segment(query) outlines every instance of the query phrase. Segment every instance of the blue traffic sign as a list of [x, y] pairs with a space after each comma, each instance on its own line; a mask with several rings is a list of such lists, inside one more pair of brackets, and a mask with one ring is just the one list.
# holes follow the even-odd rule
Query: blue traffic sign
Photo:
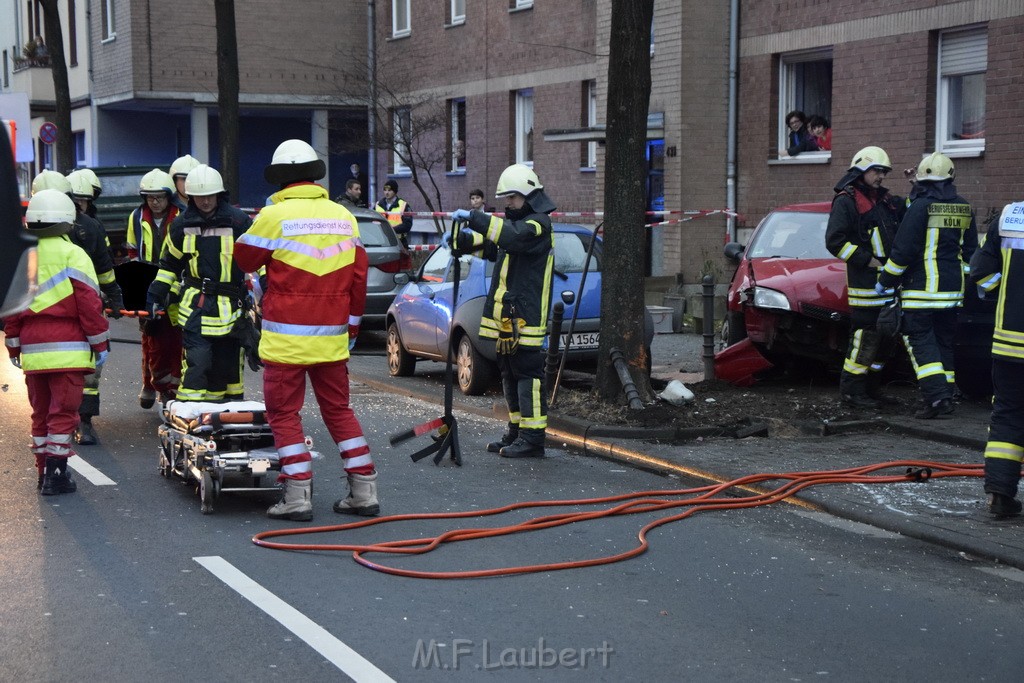
[[39, 137], [42, 142], [49, 145], [55, 143], [57, 136], [57, 126], [51, 122], [45, 122], [40, 126], [39, 133]]

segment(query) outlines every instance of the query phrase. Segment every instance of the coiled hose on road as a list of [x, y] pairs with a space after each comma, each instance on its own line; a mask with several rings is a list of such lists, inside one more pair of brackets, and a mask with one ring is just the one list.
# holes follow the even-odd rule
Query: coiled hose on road
[[[612, 564], [641, 555], [649, 548], [647, 535], [653, 529], [703, 511], [748, 508], [782, 501], [811, 486], [827, 484], [873, 484], [918, 482], [949, 477], [983, 477], [983, 464], [954, 464], [913, 460], [898, 460], [839, 470], [750, 475], [727, 482], [686, 489], [654, 490], [587, 499], [519, 502], [491, 509], [443, 513], [426, 513], [393, 515], [337, 525], [264, 531], [251, 538], [257, 546], [281, 550], [330, 551], [351, 552], [355, 562], [374, 570], [403, 577], [431, 579], [460, 579], [515, 575]], [[681, 509], [648, 523], [638, 531], [638, 546], [624, 552], [590, 559], [465, 571], [419, 571], [390, 566], [371, 561], [364, 556], [377, 553], [384, 554], [417, 555], [428, 553], [444, 544], [540, 530], [609, 517]], [[540, 516], [516, 524], [486, 528], [462, 528], [450, 530], [436, 536], [368, 544], [287, 543], [268, 539], [290, 536], [337, 532], [393, 522], [484, 517], [529, 508], [596, 505], [611, 503], [610, 507], [598, 510], [572, 512]], [[783, 482], [771, 489], [762, 489], [757, 485], [776, 480]], [[734, 488], [751, 494], [738, 496], [730, 493]], [[885, 473], [886, 470], [903, 470], [899, 473]]]

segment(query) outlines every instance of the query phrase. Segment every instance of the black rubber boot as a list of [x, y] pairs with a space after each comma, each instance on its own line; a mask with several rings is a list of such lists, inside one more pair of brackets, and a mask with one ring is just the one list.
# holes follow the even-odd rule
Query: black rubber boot
[[45, 472], [40, 493], [45, 496], [76, 492], [77, 486], [67, 469], [67, 458], [46, 457]]
[[1024, 507], [1020, 501], [1010, 496], [998, 493], [990, 493], [988, 506], [989, 512], [997, 518], [1008, 517], [1019, 515]]
[[899, 400], [883, 393], [880, 372], [870, 372], [867, 381], [867, 396], [881, 405], [887, 405], [892, 406], [900, 404]]
[[156, 397], [156, 391], [151, 388], [143, 388], [139, 396], [139, 404], [142, 409], [151, 409], [155, 403]]
[[544, 457], [544, 448], [545, 430], [541, 429], [521, 429], [517, 439], [511, 444], [500, 449], [499, 453], [500, 457], [511, 458]]
[[486, 452], [499, 453], [503, 448], [513, 444], [519, 434], [519, 425], [516, 423], [508, 423], [505, 433], [496, 441], [488, 443], [486, 447]]
[[918, 419], [933, 419], [939, 416], [953, 414], [955, 407], [951, 399], [944, 398], [937, 401], [931, 402], [926, 402], [922, 408], [915, 413], [914, 417]]
[[862, 375], [854, 375], [850, 373], [843, 372], [840, 379], [840, 392], [842, 401], [853, 408], [876, 410], [880, 407], [880, 403], [868, 395], [868, 380], [866, 376]]
[[74, 439], [77, 444], [82, 445], [95, 445], [98, 440], [94, 429], [91, 423], [91, 416], [81, 416], [80, 423], [74, 433]]

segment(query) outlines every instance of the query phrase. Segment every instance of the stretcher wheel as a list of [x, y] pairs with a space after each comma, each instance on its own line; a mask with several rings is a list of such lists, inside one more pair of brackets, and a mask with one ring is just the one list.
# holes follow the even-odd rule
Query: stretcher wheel
[[169, 444], [164, 443], [160, 447], [159, 472], [164, 478], [171, 478], [172, 464]]
[[213, 512], [213, 501], [216, 492], [213, 479], [208, 470], [203, 470], [200, 484], [199, 493], [201, 501], [201, 512], [204, 514], [209, 514]]

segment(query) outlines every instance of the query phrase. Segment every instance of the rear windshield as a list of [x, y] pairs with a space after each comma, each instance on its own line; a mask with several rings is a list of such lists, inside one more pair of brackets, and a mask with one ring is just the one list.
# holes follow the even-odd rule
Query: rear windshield
[[397, 239], [393, 230], [386, 222], [369, 219], [359, 219], [358, 222], [361, 241], [365, 247], [376, 247], [393, 246], [397, 244]]
[[775, 212], [766, 217], [759, 227], [746, 251], [746, 257], [750, 258], [761, 257], [765, 258], [780, 257], [803, 259], [831, 259], [835, 258], [825, 247], [825, 233], [829, 214], [813, 212]]

